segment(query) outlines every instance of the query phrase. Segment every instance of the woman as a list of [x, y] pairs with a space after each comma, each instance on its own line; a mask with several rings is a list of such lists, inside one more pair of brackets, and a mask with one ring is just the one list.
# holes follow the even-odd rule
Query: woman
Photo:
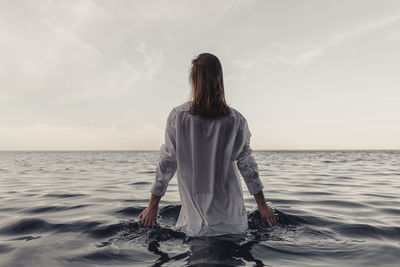
[[165, 194], [169, 182], [176, 172], [180, 197], [182, 204], [179, 216], [175, 225], [189, 236], [212, 236], [226, 234], [237, 234], [244, 233], [248, 228], [248, 222], [238, 170], [243, 177], [249, 191], [254, 197], [257, 203], [264, 222], [270, 225], [276, 224], [276, 218], [273, 212], [266, 203], [263, 193], [263, 185], [259, 177], [258, 166], [252, 154], [250, 143], [251, 134], [246, 120], [240, 112], [226, 104], [225, 99], [222, 67], [218, 58], [210, 53], [202, 53], [192, 60], [192, 65], [189, 79], [192, 89], [192, 99], [172, 109], [168, 115], [165, 136], [165, 142], [161, 147], [159, 160], [154, 181], [151, 188], [151, 196], [148, 206], [138, 217], [140, 221], [140, 227], [154, 227], [156, 220], [160, 198]]

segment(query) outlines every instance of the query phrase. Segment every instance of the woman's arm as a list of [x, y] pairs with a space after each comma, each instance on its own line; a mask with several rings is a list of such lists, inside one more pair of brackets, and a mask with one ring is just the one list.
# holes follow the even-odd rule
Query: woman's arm
[[250, 144], [251, 133], [248, 126], [246, 119], [243, 118], [238, 130], [237, 136], [235, 142], [235, 146], [236, 144], [233, 160], [236, 160], [236, 164], [238, 169], [243, 177], [250, 194], [254, 195], [260, 191], [263, 190], [264, 186], [260, 179], [259, 174], [258, 165], [253, 155], [252, 151]]
[[166, 125], [165, 134], [165, 141], [162, 145], [160, 149], [160, 154], [158, 163], [155, 172], [155, 178], [152, 185], [150, 189], [151, 193], [150, 199], [147, 208], [143, 210], [141, 214], [137, 217], [142, 220], [139, 224], [140, 227], [154, 227], [157, 217], [158, 207], [161, 197], [164, 196], [170, 181], [176, 172], [177, 167], [176, 156], [176, 140], [175, 142], [176, 134], [175, 135], [176, 127], [176, 113], [174, 109], [172, 109], [168, 116]]
[[266, 203], [263, 191], [261, 191], [253, 195], [256, 201], [258, 206], [258, 210], [260, 211], [262, 219], [263, 219], [264, 223], [268, 223], [271, 226], [276, 224], [277, 222], [276, 218], [273, 211]]
[[260, 179], [259, 174], [258, 165], [255, 159], [252, 154], [252, 150], [250, 144], [251, 133], [248, 126], [246, 119], [243, 118], [241, 126], [239, 128], [238, 137], [237, 135], [238, 150], [239, 154], [234, 157], [234, 160], [237, 160], [236, 164], [240, 172], [244, 179], [250, 194], [253, 195], [256, 201], [263, 220], [267, 224], [272, 225], [276, 224], [276, 218], [272, 209], [267, 206], [263, 192], [264, 186]]
[[150, 198], [148, 206], [151, 207], [153, 207], [158, 208], [160, 200], [162, 196], [159, 196], [155, 195], [152, 193]]
[[141, 220], [139, 224], [139, 227], [150, 227], [150, 225], [153, 229], [157, 218], [158, 207], [160, 200], [162, 196], [157, 196], [152, 193], [149, 202], [148, 207], [142, 211], [140, 215], [137, 217], [141, 219]]
[[159, 160], [157, 167], [155, 171], [155, 178], [151, 187], [151, 193], [157, 196], [164, 196], [170, 181], [175, 174], [177, 169], [176, 148], [176, 113], [174, 109], [172, 109], [169, 114], [167, 120], [165, 131], [165, 140], [160, 149], [160, 153]]

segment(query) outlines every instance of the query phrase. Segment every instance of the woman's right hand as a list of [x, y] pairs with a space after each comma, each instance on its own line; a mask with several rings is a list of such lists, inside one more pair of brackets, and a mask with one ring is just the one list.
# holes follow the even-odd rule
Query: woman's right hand
[[273, 210], [267, 205], [266, 204], [259, 207], [259, 210], [261, 214], [262, 219], [264, 223], [269, 225], [270, 226], [275, 225], [277, 222], [276, 217]]

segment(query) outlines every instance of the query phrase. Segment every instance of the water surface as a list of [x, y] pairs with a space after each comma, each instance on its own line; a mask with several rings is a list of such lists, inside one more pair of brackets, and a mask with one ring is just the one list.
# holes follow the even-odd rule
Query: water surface
[[2, 151], [0, 157], [0, 266], [222, 266], [398, 266], [400, 256], [400, 151], [254, 151], [264, 188], [265, 197], [275, 208], [278, 218], [278, 225], [271, 227], [265, 226], [260, 219], [255, 200], [248, 192], [243, 179], [242, 183], [249, 222], [249, 230], [243, 235], [228, 235], [196, 238], [188, 237], [174, 227], [181, 208], [175, 175], [159, 205], [159, 217], [155, 229], [139, 228], [135, 219], [147, 205], [159, 155], [159, 151], [132, 151], [12, 152]]

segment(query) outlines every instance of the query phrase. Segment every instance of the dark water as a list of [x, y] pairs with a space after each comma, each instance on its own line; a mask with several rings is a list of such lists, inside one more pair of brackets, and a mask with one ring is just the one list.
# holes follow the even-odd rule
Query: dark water
[[227, 235], [215, 237], [191, 238], [174, 228], [180, 208], [176, 175], [172, 180], [160, 205], [158, 223], [155, 229], [139, 228], [134, 218], [146, 207], [150, 195], [149, 190], [155, 175], [154, 171], [158, 157], [158, 152], [0, 152], [0, 266], [230, 266], [399, 266], [400, 258], [400, 151], [255, 151], [266, 198], [274, 205], [278, 218], [278, 225], [272, 227], [264, 226], [256, 209], [256, 202], [248, 192], [242, 178], [250, 229], [245, 235]]

